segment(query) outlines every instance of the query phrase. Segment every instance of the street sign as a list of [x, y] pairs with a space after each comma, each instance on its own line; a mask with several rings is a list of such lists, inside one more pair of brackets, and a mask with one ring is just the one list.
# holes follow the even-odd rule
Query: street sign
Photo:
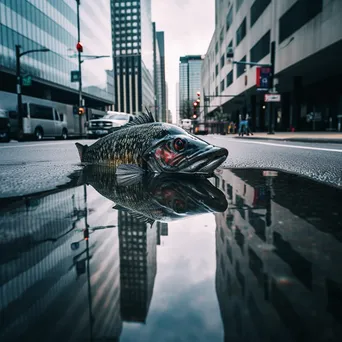
[[264, 101], [267, 102], [280, 102], [281, 100], [281, 95], [279, 94], [265, 94], [264, 97]]
[[257, 90], [260, 91], [265, 91], [269, 89], [269, 82], [271, 74], [271, 68], [267, 67], [257, 67], [256, 70], [256, 82]]
[[80, 78], [80, 75], [78, 70], [74, 71], [71, 71], [71, 82], [79, 82]]
[[263, 171], [263, 176], [266, 177], [276, 177], [278, 176], [278, 172], [276, 171]]
[[25, 76], [22, 79], [22, 85], [25, 86], [31, 86], [32, 84], [32, 77], [29, 75]]

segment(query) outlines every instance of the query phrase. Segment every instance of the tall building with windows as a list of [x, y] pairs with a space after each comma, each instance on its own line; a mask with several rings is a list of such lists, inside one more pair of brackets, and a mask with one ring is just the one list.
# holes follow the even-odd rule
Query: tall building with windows
[[[78, 82], [71, 82], [71, 71], [78, 70], [78, 61], [75, 57], [77, 40], [77, 20], [76, 1], [26, 0], [0, 0], [0, 91], [16, 93], [16, 44], [21, 46], [21, 52], [38, 49], [49, 49], [49, 52], [36, 52], [23, 55], [20, 59], [22, 76], [31, 76], [32, 82], [30, 86], [22, 87], [22, 94], [30, 96], [70, 104], [78, 104]], [[110, 4], [106, 1], [81, 0], [80, 9], [80, 19], [81, 41], [84, 55], [111, 55], [111, 31]], [[93, 60], [85, 58], [82, 67], [83, 98], [87, 107], [99, 108], [104, 110], [113, 104], [114, 98], [111, 75], [107, 71], [113, 69], [111, 57]]]
[[[226, 1], [216, 0], [215, 13], [215, 30], [202, 67], [202, 100], [205, 95], [210, 95], [210, 109], [207, 113], [209, 118], [221, 107], [225, 119], [237, 121], [239, 114], [248, 112], [252, 118], [252, 127], [256, 130], [263, 131], [272, 126], [276, 131], [297, 130], [342, 130], [342, 65], [339, 60], [342, 53], [342, 22], [339, 17], [342, 10], [342, 1], [308, 0], [279, 1], [273, 0], [238, 0]], [[274, 72], [276, 89], [281, 96], [280, 101], [271, 106], [264, 102], [264, 91], [256, 84], [260, 78], [256, 68], [260, 66], [236, 64], [231, 62], [250, 62], [268, 66], [271, 62], [271, 46], [274, 46]], [[233, 50], [233, 58], [226, 58], [229, 50]]]
[[153, 30], [151, 16], [151, 0], [125, 1], [127, 0], [111, 0], [112, 33], [113, 49], [115, 101], [115, 110], [134, 114], [144, 111], [146, 106], [149, 110], [153, 110], [155, 105], [154, 82], [154, 69]]
[[160, 55], [160, 62], [161, 84], [161, 96], [162, 104], [161, 103], [162, 120], [163, 122], [167, 122], [167, 91], [166, 87], [165, 68], [165, 45], [164, 32], [162, 31], [157, 31], [156, 34], [157, 46], [158, 44]]
[[180, 118], [190, 118], [192, 114], [193, 109], [192, 104], [197, 98], [196, 94], [201, 88], [201, 71], [202, 59], [203, 59], [201, 55], [190, 55], [186, 56], [180, 57], [179, 70], [179, 114]]
[[156, 29], [156, 23], [153, 23], [153, 42], [154, 64], [154, 88], [155, 98], [153, 111], [155, 116], [156, 120], [160, 122], [163, 121], [162, 118], [162, 85], [161, 62], [161, 58], [159, 46], [157, 42]]

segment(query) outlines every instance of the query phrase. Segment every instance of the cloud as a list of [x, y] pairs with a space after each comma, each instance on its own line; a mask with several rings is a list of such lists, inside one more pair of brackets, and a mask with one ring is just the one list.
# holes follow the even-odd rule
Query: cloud
[[152, 18], [156, 23], [157, 30], [165, 32], [166, 78], [169, 90], [169, 110], [170, 108], [174, 117], [176, 113], [176, 83], [178, 82], [179, 68], [179, 57], [188, 54], [205, 54], [214, 31], [214, 14], [215, 3], [211, 0], [203, 0], [199, 1], [191, 0], [177, 0], [166, 3], [158, 0], [152, 0]]

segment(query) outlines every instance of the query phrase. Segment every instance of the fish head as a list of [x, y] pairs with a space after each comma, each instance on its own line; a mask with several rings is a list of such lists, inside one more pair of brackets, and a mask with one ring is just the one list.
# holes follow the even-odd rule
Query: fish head
[[197, 174], [210, 175], [220, 165], [225, 161], [228, 155], [228, 150], [224, 148], [215, 146], [187, 132], [179, 127], [172, 125], [168, 125], [167, 132], [163, 137], [152, 142], [152, 146], [146, 151], [143, 157], [147, 164], [149, 169], [155, 172], [178, 173], [191, 174], [195, 173]]

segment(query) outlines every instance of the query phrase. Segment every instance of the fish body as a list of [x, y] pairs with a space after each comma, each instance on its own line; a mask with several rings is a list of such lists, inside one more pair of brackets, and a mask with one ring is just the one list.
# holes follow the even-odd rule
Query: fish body
[[131, 122], [123, 126], [118, 130], [100, 139], [90, 146], [76, 143], [82, 164], [93, 164], [116, 167], [119, 170], [123, 165], [125, 172], [129, 172], [131, 166], [135, 166], [134, 170], [140, 169], [142, 171], [174, 173], [188, 173], [211, 174], [214, 169], [224, 162], [228, 155], [228, 151], [224, 148], [213, 146], [191, 134], [179, 127], [171, 124], [155, 122], [151, 112], [147, 112], [139, 115]]

